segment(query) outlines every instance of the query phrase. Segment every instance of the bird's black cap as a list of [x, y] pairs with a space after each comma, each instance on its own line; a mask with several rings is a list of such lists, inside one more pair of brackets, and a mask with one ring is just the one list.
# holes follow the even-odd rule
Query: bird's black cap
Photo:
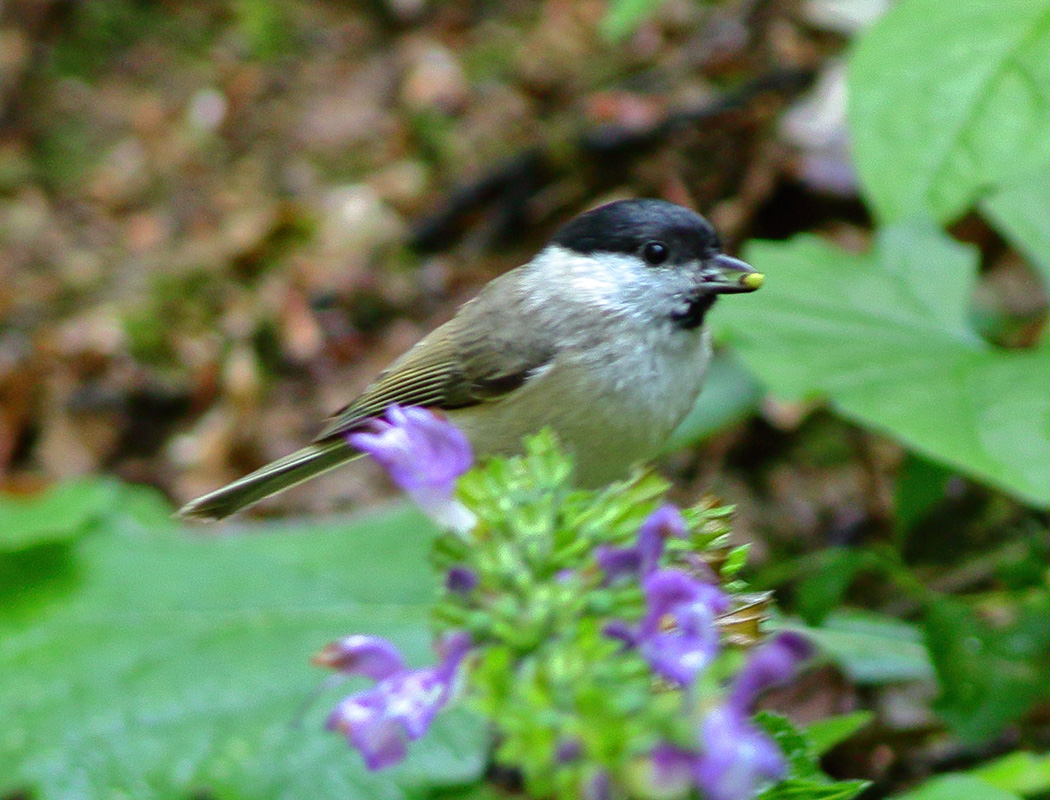
[[650, 242], [660, 242], [669, 248], [668, 264], [682, 264], [710, 257], [720, 251], [720, 240], [712, 226], [700, 215], [686, 208], [666, 201], [651, 199], [631, 199], [609, 203], [577, 216], [561, 228], [552, 239], [552, 243], [582, 254], [601, 252], [637, 254]]

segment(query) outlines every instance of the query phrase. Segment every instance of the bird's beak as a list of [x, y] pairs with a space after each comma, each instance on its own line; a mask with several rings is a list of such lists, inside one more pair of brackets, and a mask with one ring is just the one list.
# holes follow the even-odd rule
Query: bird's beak
[[751, 292], [761, 287], [766, 277], [743, 261], [720, 253], [705, 262], [702, 272], [702, 286], [705, 292], [714, 294]]

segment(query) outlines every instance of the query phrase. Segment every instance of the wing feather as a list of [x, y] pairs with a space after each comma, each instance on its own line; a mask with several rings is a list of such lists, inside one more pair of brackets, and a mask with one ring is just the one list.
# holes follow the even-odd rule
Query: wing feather
[[384, 413], [391, 404], [451, 410], [497, 400], [518, 388], [554, 357], [554, 350], [528, 322], [529, 316], [523, 312], [520, 293], [516, 292], [515, 270], [490, 283], [479, 297], [463, 306], [454, 318], [428, 335], [389, 367], [355, 400], [332, 416], [314, 441], [320, 442], [345, 435]]

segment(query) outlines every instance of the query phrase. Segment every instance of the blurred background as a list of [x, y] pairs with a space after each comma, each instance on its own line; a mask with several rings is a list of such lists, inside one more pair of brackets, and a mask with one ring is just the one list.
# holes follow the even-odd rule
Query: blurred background
[[[851, 30], [867, 24], [876, 6], [865, 4], [723, 3], [668, 0], [638, 18], [610, 19], [605, 2], [430, 3], [420, 0], [363, 3], [242, 1], [205, 3], [23, 1], [4, 3], [0, 88], [3, 134], [0, 144], [0, 317], [0, 456], [6, 489], [18, 492], [98, 471], [153, 485], [180, 503], [298, 447], [396, 355], [446, 318], [486, 280], [528, 259], [557, 225], [590, 205], [623, 196], [661, 196], [708, 213], [735, 251], [744, 237], [780, 237], [817, 227], [862, 241], [864, 217], [844, 155], [843, 110], [833, 61]], [[772, 491], [793, 496], [809, 530], [834, 518], [853, 520], [881, 500], [864, 485], [879, 477], [842, 474], [835, 490], [789, 485], [806, 477], [777, 467], [777, 451], [806, 415], [801, 409], [781, 408], [673, 461], [672, 472], [683, 480], [720, 475], [735, 499], [745, 499], [756, 447], [767, 451]], [[350, 468], [282, 495], [255, 514], [339, 510], [376, 499], [375, 472]], [[799, 107], [803, 90], [822, 71], [828, 84], [815, 114]], [[721, 466], [727, 458], [742, 467], [737, 478]]]
[[[707, 214], [728, 245], [770, 275], [763, 291], [721, 303], [714, 320], [722, 343], [706, 392], [660, 465], [682, 503], [710, 492], [738, 507], [734, 535], [752, 545], [749, 579], [826, 634], [823, 643], [841, 656], [785, 702], [807, 718], [864, 708], [877, 715], [878, 725], [831, 762], [833, 774], [874, 779], [883, 795], [927, 775], [1050, 744], [1050, 595], [1045, 588], [1050, 496], [1050, 363], [1039, 344], [1048, 308], [1050, 175], [1050, 47], [1045, 2], [1012, 0], [1013, 18], [980, 0], [960, 1], [974, 27], [923, 0], [661, 0], [204, 0], [10, 0], [0, 3], [0, 473], [6, 502], [32, 501], [50, 488], [103, 475], [152, 488], [177, 505], [299, 447], [385, 366], [493, 277], [529, 259], [558, 225], [591, 205], [625, 196], [663, 197]], [[248, 519], [328, 515], [384, 501], [393, 491], [374, 467], [360, 462], [287, 492], [249, 511]], [[959, 65], [992, 56], [999, 40], [1024, 79], [1004, 76], [962, 129], [952, 118]], [[909, 149], [926, 145], [942, 154], [921, 194], [928, 204], [895, 202], [888, 181], [921, 174]], [[862, 45], [879, 18], [899, 11], [900, 23], [882, 25], [883, 37], [915, 35], [913, 50]], [[952, 58], [923, 59], [941, 31], [954, 31]], [[1038, 180], [1014, 187], [1003, 176], [1010, 161]], [[918, 209], [932, 221], [879, 234]], [[925, 67], [943, 69], [944, 98], [931, 89]], [[932, 128], [907, 130], [925, 102]]]

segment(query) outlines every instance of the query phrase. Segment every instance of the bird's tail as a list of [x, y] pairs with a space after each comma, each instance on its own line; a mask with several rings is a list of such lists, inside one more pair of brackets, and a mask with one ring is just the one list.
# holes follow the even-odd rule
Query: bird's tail
[[360, 453], [341, 440], [312, 444], [267, 465], [221, 488], [194, 500], [182, 507], [178, 512], [179, 517], [200, 520], [221, 520], [263, 499], [358, 457]]

